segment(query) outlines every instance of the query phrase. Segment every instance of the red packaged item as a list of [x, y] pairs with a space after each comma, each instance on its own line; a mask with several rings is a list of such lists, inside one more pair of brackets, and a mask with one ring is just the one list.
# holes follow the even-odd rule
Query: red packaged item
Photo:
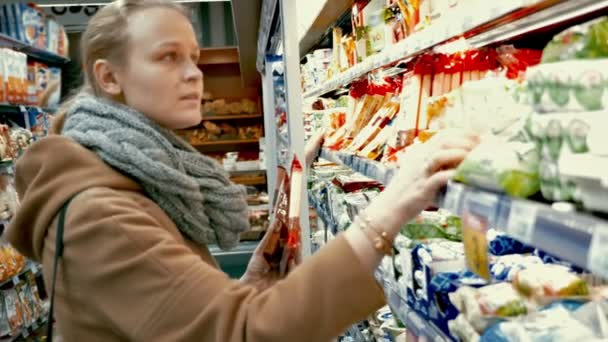
[[345, 192], [348, 193], [363, 190], [361, 189], [378, 188], [382, 189], [382, 185], [378, 182], [362, 175], [356, 174], [350, 175], [338, 175], [333, 179], [332, 183], [340, 188]]
[[300, 262], [301, 258], [300, 252], [301, 250], [301, 231], [300, 212], [302, 195], [305, 190], [303, 178], [303, 168], [296, 156], [294, 154], [291, 167], [291, 176], [289, 201], [288, 224], [288, 233], [286, 245], [284, 249], [280, 267], [280, 274], [284, 275], [294, 266]]
[[277, 170], [277, 184], [273, 202], [273, 210], [271, 218], [271, 223], [268, 229], [272, 229], [272, 235], [263, 252], [264, 257], [272, 269], [278, 269], [283, 255], [283, 251], [288, 232], [289, 189], [289, 177], [285, 169], [280, 166]]
[[523, 78], [528, 67], [536, 65], [540, 63], [542, 55], [542, 50], [522, 49], [517, 49], [511, 45], [498, 47], [496, 51], [497, 55], [497, 62], [507, 70], [506, 76], [511, 79]]

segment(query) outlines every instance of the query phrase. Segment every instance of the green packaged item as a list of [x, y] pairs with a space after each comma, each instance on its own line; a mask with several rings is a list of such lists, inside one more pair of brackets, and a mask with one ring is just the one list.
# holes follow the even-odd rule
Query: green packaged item
[[608, 17], [602, 17], [583, 24], [569, 28], [555, 36], [547, 45], [543, 51], [541, 63], [547, 63], [577, 59], [587, 59], [608, 58]]
[[460, 217], [451, 214], [445, 210], [440, 210], [436, 212], [425, 211], [419, 214], [414, 220], [407, 224], [401, 229], [401, 233], [408, 238], [415, 240], [422, 240], [439, 238], [454, 241], [462, 241], [462, 225]]
[[525, 198], [534, 194], [540, 190], [539, 165], [540, 154], [536, 146], [533, 142], [501, 141], [497, 139], [490, 139], [477, 146], [457, 168], [454, 180], [467, 184], [477, 186], [499, 192], [504, 192], [512, 196]]

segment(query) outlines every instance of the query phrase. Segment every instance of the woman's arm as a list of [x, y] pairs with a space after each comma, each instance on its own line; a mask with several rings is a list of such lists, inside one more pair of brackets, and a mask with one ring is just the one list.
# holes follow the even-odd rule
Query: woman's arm
[[[128, 341], [281, 341], [327, 341], [339, 335], [352, 323], [362, 319], [384, 304], [384, 295], [372, 275], [368, 266], [361, 263], [352, 246], [342, 237], [337, 238], [269, 289], [262, 291], [231, 278], [205, 262], [182, 242], [176, 228], [168, 228], [144, 211], [140, 204], [122, 194], [110, 189], [94, 189], [81, 194], [72, 204], [68, 213], [65, 238], [66, 246], [61, 284], [70, 284], [78, 293], [60, 293], [60, 299], [81, 293], [88, 294], [83, 312], [97, 312], [99, 322], [105, 322]], [[53, 242], [47, 239], [46, 246], [52, 246]], [[57, 311], [60, 322], [62, 311]]]

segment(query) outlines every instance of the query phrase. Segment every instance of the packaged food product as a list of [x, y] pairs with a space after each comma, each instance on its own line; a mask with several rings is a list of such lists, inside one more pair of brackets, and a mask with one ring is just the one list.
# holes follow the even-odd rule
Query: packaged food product
[[462, 225], [460, 217], [451, 214], [443, 209], [435, 212], [429, 211], [422, 211], [414, 220], [407, 224], [401, 229], [401, 233], [410, 239], [419, 240], [424, 240], [428, 239], [441, 238], [454, 241], [462, 241]]
[[367, 57], [368, 31], [365, 21], [363, 12], [367, 4], [367, 1], [356, 1], [352, 8], [352, 16], [351, 18], [355, 43], [355, 50], [356, 54], [357, 62], [360, 62]]
[[60, 38], [62, 34], [62, 27], [57, 21], [54, 17], [47, 15], [46, 18], [46, 22], [47, 44], [46, 49], [51, 52], [58, 54], [60, 54], [59, 47]]
[[28, 130], [18, 127], [11, 129], [11, 140], [14, 151], [16, 151], [16, 156], [20, 156], [25, 150], [28, 147], [34, 142], [34, 138], [32, 133]]
[[[589, 303], [580, 307], [574, 306], [568, 302], [564, 302], [513, 320], [502, 322], [489, 328], [481, 337], [480, 342], [536, 341], [556, 342], [561, 341], [577, 341], [594, 342], [605, 341], [607, 336], [605, 331], [606, 317], [602, 309], [598, 307], [597, 303]], [[585, 315], [585, 311], [594, 313], [591, 315]]]
[[60, 24], [59, 29], [58, 49], [57, 53], [61, 56], [66, 57], [68, 57], [69, 53], [69, 40], [64, 26]]
[[579, 59], [608, 58], [608, 17], [601, 17], [585, 23], [571, 27], [555, 36], [543, 50], [542, 63], [548, 63], [568, 60]]
[[383, 189], [382, 185], [378, 182], [372, 179], [367, 177], [360, 174], [353, 174], [351, 175], [340, 175], [336, 176], [332, 182], [337, 186], [343, 191], [347, 193], [356, 191], [364, 189], [374, 188], [378, 188]]
[[602, 110], [608, 107], [608, 90], [606, 84], [608, 77], [608, 58], [589, 60], [572, 60], [538, 65], [528, 69], [527, 76], [527, 88], [531, 103], [538, 112], [574, 112]]
[[28, 44], [42, 49], [46, 49], [46, 25], [44, 12], [34, 4], [29, 4], [17, 3], [15, 4], [4, 5], [5, 13], [8, 17], [7, 27], [11, 36]]
[[10, 335], [13, 336], [17, 334], [24, 325], [23, 316], [23, 309], [18, 295], [15, 289], [11, 289], [2, 291], [5, 302], [6, 311], [10, 328]]
[[26, 289], [27, 284], [25, 282], [21, 282], [15, 286], [15, 289], [19, 298], [19, 303], [21, 307], [23, 322], [24, 326], [30, 326], [34, 319], [34, 317]]
[[502, 192], [503, 191], [512, 196], [521, 197], [527, 197], [536, 193], [540, 188], [539, 164], [540, 156], [534, 143], [519, 142], [513, 141], [509, 142], [498, 139], [490, 138], [477, 145], [458, 167], [454, 179], [463, 183], [482, 187], [490, 190]]
[[291, 268], [300, 263], [301, 257], [301, 232], [300, 213], [302, 193], [305, 191], [305, 185], [303, 181], [303, 168], [296, 156], [294, 155], [292, 160], [291, 171], [288, 218], [288, 235], [281, 262], [280, 269], [280, 274], [286, 274]]
[[272, 269], [279, 269], [281, 260], [283, 255], [283, 251], [288, 234], [288, 225], [289, 195], [290, 187], [289, 176], [284, 168], [280, 167], [277, 170], [277, 185], [274, 197], [273, 210], [271, 216], [271, 221], [269, 229], [272, 229], [272, 235], [264, 251], [264, 257]]
[[451, 301], [458, 309], [475, 330], [479, 333], [483, 332], [490, 324], [504, 318], [524, 315], [528, 313], [528, 306], [524, 299], [513, 287], [510, 283], [498, 283], [479, 288], [478, 289], [466, 286], [459, 289], [454, 293], [450, 294]]
[[571, 272], [569, 268], [559, 265], [532, 265], [516, 273], [513, 279], [513, 286], [521, 293], [540, 302], [552, 301], [557, 299], [574, 298], [582, 298], [587, 299], [590, 293], [589, 287], [585, 281], [577, 275]]
[[25, 121], [26, 119], [26, 126], [30, 129], [36, 140], [40, 139], [44, 137], [48, 134], [49, 124], [47, 120], [47, 113], [34, 107], [30, 107], [27, 110]]

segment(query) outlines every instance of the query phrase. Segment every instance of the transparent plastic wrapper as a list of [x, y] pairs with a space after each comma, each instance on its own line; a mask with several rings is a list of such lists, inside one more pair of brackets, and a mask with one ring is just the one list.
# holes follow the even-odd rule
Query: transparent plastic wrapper
[[466, 286], [459, 289], [450, 295], [450, 300], [458, 309], [476, 331], [480, 333], [484, 331], [488, 326], [497, 321], [503, 319], [528, 314], [529, 308], [525, 299], [513, 287], [510, 283], [500, 283], [489, 285], [478, 289]]
[[606, 319], [606, 314], [599, 302], [593, 302], [580, 306], [567, 302], [562, 302], [516, 320], [501, 323], [491, 327], [481, 336], [481, 341], [488, 342], [531, 341], [554, 342], [588, 342], [605, 341], [608, 337], [606, 330], [608, 323]]
[[493, 191], [504, 192], [512, 196], [521, 197], [528, 197], [538, 192], [540, 188], [539, 166], [540, 158], [539, 152], [535, 144], [531, 142], [505, 141], [496, 137], [486, 139], [475, 148], [458, 167], [454, 179], [463, 183], [488, 189]]
[[586, 281], [574, 273], [566, 266], [552, 264], [554, 265], [532, 265], [527, 268], [517, 272], [513, 278], [513, 286], [523, 295], [532, 299], [541, 304], [544, 304], [561, 299], [566, 299], [589, 300], [591, 294], [589, 286]]

